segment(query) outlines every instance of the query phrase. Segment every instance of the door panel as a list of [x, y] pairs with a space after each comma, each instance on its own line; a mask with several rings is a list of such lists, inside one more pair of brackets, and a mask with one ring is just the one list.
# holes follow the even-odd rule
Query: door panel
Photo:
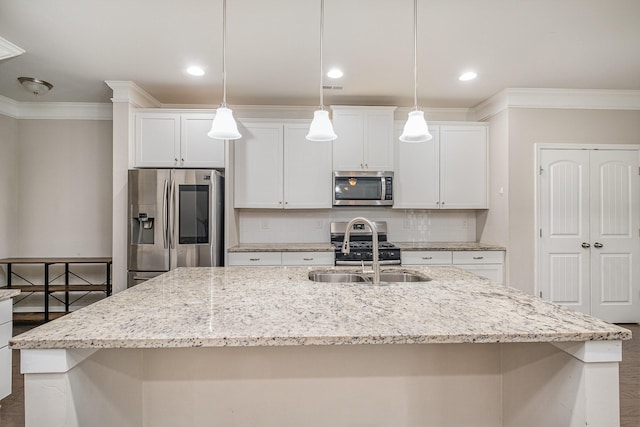
[[173, 201], [171, 219], [171, 268], [182, 267], [213, 266], [218, 265], [215, 260], [217, 253], [215, 249], [214, 196], [213, 183], [216, 176], [215, 171], [207, 170], [173, 170]]
[[128, 243], [128, 270], [135, 271], [169, 271], [169, 255], [167, 235], [167, 205], [168, 189], [170, 181], [170, 170], [164, 169], [129, 170], [128, 189]]
[[591, 296], [591, 314], [611, 322], [635, 322], [640, 320], [640, 279], [638, 261], [640, 257], [640, 220], [638, 157], [637, 151], [615, 151], [600, 150], [591, 152], [591, 208], [597, 218], [591, 224], [591, 273], [592, 277]]
[[542, 231], [540, 242], [541, 252], [539, 284], [542, 295], [545, 299], [571, 307], [579, 311], [588, 313], [590, 309], [588, 297], [590, 288], [589, 279], [589, 248], [582, 248], [583, 243], [589, 244], [589, 209], [588, 186], [589, 152], [582, 150], [542, 150], [540, 162], [542, 169], [540, 177], [540, 227]]

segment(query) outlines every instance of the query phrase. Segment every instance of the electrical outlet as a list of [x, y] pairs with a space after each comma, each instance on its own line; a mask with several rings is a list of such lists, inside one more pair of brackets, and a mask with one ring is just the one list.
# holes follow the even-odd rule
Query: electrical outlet
[[261, 222], [261, 229], [269, 229], [269, 223], [267, 219], [262, 219]]
[[468, 222], [467, 220], [463, 220], [462, 224], [462, 228], [465, 229], [469, 228], [468, 227]]

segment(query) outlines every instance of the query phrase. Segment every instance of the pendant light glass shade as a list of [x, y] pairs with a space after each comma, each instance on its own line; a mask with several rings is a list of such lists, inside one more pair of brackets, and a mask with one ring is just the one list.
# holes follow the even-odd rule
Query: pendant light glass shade
[[418, 109], [417, 94], [417, 0], [414, 0], [414, 111], [409, 112], [407, 121], [405, 124], [402, 135], [398, 138], [402, 142], [415, 142], [415, 143], [428, 141], [432, 139], [432, 136], [429, 132], [427, 124], [424, 118], [424, 113]]
[[235, 140], [241, 138], [241, 135], [238, 131], [237, 125], [233, 117], [231, 108], [221, 107], [217, 109], [213, 122], [211, 130], [209, 131], [208, 136], [215, 139], [228, 140]]
[[323, 44], [324, 22], [324, 0], [321, 0], [320, 21], [320, 109], [315, 111], [313, 120], [310, 126], [309, 132], [306, 136], [306, 139], [312, 141], [330, 141], [335, 140], [337, 136], [334, 131], [331, 121], [330, 122], [328, 111], [324, 110], [323, 101]]
[[330, 141], [335, 140], [337, 136], [334, 131], [332, 124], [329, 118], [328, 111], [324, 110], [318, 110], [314, 112], [314, 117], [310, 127], [309, 132], [306, 137], [307, 140], [314, 141]]
[[409, 112], [407, 121], [404, 126], [402, 134], [399, 138], [400, 141], [414, 143], [428, 141], [432, 139], [432, 135], [429, 133], [428, 126], [425, 120], [423, 111], [418, 110]]
[[223, 99], [222, 103], [216, 112], [211, 129], [207, 135], [212, 138], [223, 140], [235, 140], [241, 138], [241, 135], [238, 131], [237, 125], [233, 117], [232, 110], [227, 108], [226, 97], [226, 0], [223, 0], [223, 55], [222, 59], [223, 95]]

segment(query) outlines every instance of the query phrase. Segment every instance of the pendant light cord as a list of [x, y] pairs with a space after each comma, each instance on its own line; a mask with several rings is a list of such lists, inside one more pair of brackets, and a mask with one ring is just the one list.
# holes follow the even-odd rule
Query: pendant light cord
[[223, 96], [222, 107], [227, 108], [226, 97], [226, 0], [223, 0], [223, 46], [222, 65], [223, 71], [222, 69], [223, 85]]
[[320, 110], [324, 110], [323, 99], [323, 51], [324, 17], [324, 0], [321, 0], [320, 19], [320, 89]]
[[414, 0], [414, 107], [416, 111], [418, 110], [417, 95], [417, 0]]

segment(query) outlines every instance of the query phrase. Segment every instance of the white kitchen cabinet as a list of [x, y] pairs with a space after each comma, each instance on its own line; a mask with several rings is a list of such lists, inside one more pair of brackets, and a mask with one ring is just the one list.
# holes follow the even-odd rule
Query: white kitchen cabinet
[[144, 111], [136, 114], [135, 127], [135, 157], [134, 166], [139, 167], [162, 167], [223, 168], [225, 159], [224, 141], [212, 139], [206, 135], [210, 129], [214, 114], [210, 113], [155, 112]]
[[308, 130], [308, 124], [256, 123], [248, 123], [241, 127], [242, 138], [234, 142], [235, 151], [234, 156], [235, 208], [283, 208], [288, 209], [331, 208], [332, 196], [331, 142], [308, 141], [305, 137]]
[[302, 266], [306, 265], [313, 266], [334, 266], [334, 252], [317, 252], [313, 251], [295, 252], [261, 252], [229, 252], [229, 266]]
[[12, 393], [12, 355], [11, 350], [8, 346], [8, 342], [12, 335], [12, 299], [11, 298], [0, 301], [0, 400]]
[[361, 170], [382, 171], [393, 171], [393, 113], [396, 107], [370, 107], [332, 106], [333, 116], [333, 124], [337, 137], [333, 145], [333, 169], [343, 171], [357, 171]]
[[502, 284], [504, 281], [504, 251], [454, 251], [452, 259], [452, 264], [457, 267]]
[[[430, 125], [430, 131], [433, 137], [430, 141], [419, 143], [398, 142], [395, 149], [394, 208], [411, 209], [488, 209], [488, 138], [486, 125], [473, 124], [469, 125]], [[402, 127], [397, 127], [395, 140], [399, 136]]]
[[282, 252], [233, 252], [228, 254], [228, 266], [280, 266], [282, 263]]
[[409, 251], [401, 250], [401, 265], [448, 265], [452, 264], [452, 251]]
[[488, 209], [488, 147], [487, 126], [440, 126], [439, 138], [440, 144], [440, 208], [447, 209]]
[[305, 265], [318, 266], [335, 266], [335, 256], [333, 252], [282, 252], [282, 266], [301, 266]]
[[479, 276], [487, 278], [501, 284], [504, 283], [504, 251], [495, 250], [489, 251], [428, 251], [417, 251], [401, 250], [401, 262], [403, 266], [420, 265], [451, 265], [471, 272]]
[[539, 191], [539, 296], [551, 301], [614, 323], [632, 323], [640, 321], [640, 261], [640, 200], [639, 151], [635, 149], [612, 149], [608, 147], [597, 149], [565, 149], [543, 148], [539, 153], [538, 185]]

